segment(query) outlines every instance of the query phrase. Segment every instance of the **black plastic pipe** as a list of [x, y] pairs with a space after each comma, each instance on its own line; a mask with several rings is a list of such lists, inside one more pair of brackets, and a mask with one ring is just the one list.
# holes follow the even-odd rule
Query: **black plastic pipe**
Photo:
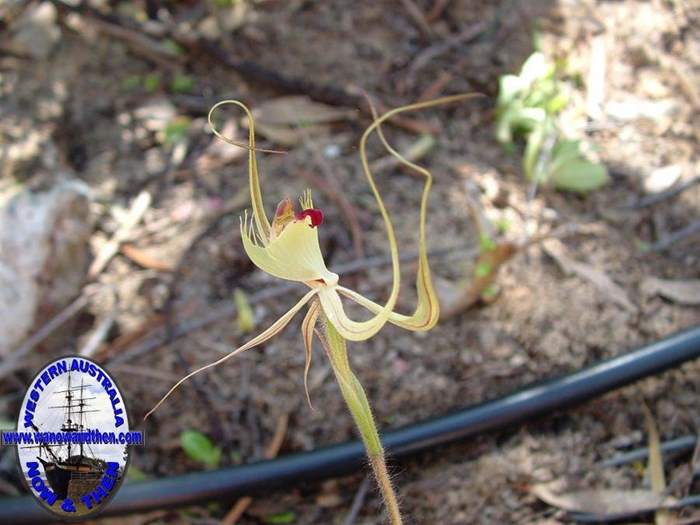
[[[403, 457], [465, 438], [508, 427], [577, 404], [635, 381], [658, 373], [700, 356], [700, 325], [643, 347], [564, 376], [530, 385], [504, 397], [472, 406], [449, 414], [384, 433], [382, 440], [391, 458]], [[363, 468], [366, 462], [362, 444], [358, 440], [241, 466], [125, 484], [102, 514], [109, 516], [182, 506], [258, 493], [268, 493], [272, 490], [347, 474]], [[0, 523], [22, 524], [47, 523], [47, 514], [28, 496], [0, 499]]]

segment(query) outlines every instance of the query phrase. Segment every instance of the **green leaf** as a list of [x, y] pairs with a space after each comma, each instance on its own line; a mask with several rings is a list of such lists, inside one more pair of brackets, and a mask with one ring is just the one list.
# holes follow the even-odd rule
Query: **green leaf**
[[576, 158], [563, 164], [555, 171], [551, 173], [551, 180], [555, 188], [563, 190], [578, 192], [583, 193], [597, 189], [607, 183], [609, 179], [606, 168], [600, 164], [591, 162], [583, 158]]
[[156, 73], [148, 74], [144, 79], [144, 89], [148, 92], [154, 92], [159, 89], [161, 81], [160, 75]]
[[129, 90], [135, 89], [141, 86], [142, 82], [142, 78], [138, 75], [131, 75], [127, 77], [122, 81], [122, 88]]
[[127, 481], [131, 482], [134, 481], [142, 481], [148, 479], [148, 475], [140, 469], [134, 465], [130, 465], [127, 471]]
[[181, 55], [184, 53], [184, 49], [177, 43], [171, 39], [166, 39], [162, 44], [165, 49], [174, 55]]
[[510, 220], [505, 217], [501, 217], [494, 221], [494, 225], [495, 225], [499, 233], [504, 234], [510, 229], [511, 225]]
[[534, 173], [537, 167], [542, 145], [545, 137], [544, 132], [544, 126], [540, 125], [533, 130], [528, 137], [523, 157], [523, 169], [526, 176], [529, 180], [536, 180], [541, 181], [545, 174], [538, 170], [538, 173]]
[[219, 464], [221, 457], [221, 450], [212, 443], [206, 435], [198, 431], [192, 430], [188, 430], [181, 433], [180, 438], [181, 447], [190, 459], [204, 464], [209, 468], [216, 468]]
[[490, 283], [481, 293], [481, 298], [487, 302], [492, 300], [498, 295], [499, 291], [499, 287], [494, 283]]
[[513, 118], [515, 114], [516, 109], [512, 106], [509, 106], [497, 116], [496, 134], [496, 138], [501, 144], [505, 144], [507, 145], [512, 144], [513, 140], [512, 129]]
[[555, 172], [561, 168], [565, 164], [572, 160], [582, 158], [581, 150], [580, 148], [581, 142], [577, 140], [558, 140], [552, 151], [550, 168], [550, 172]]
[[186, 136], [192, 120], [189, 117], [181, 116], [173, 120], [165, 127], [164, 132], [163, 143], [167, 145], [173, 145], [183, 140]]
[[491, 264], [482, 261], [477, 264], [475, 270], [475, 277], [480, 278], [486, 277], [491, 274], [493, 268]]
[[543, 53], [539, 52], [535, 52], [528, 57], [521, 69], [520, 78], [523, 83], [528, 86], [532, 85], [536, 80], [545, 78], [553, 73], [553, 66], [548, 63]]
[[192, 91], [194, 87], [195, 83], [194, 79], [190, 76], [182, 73], [177, 73], [173, 79], [170, 85], [170, 89], [175, 93], [187, 93]]
[[545, 122], [547, 118], [547, 114], [544, 109], [535, 107], [522, 107], [515, 109], [511, 118], [511, 129], [521, 132], [529, 132]]
[[268, 516], [264, 518], [264, 522], [268, 524], [288, 524], [296, 522], [296, 517], [295, 513], [291, 511], [286, 511], [288, 512], [284, 512]]
[[568, 104], [569, 98], [564, 92], [560, 92], [554, 94], [548, 101], [545, 108], [550, 114], [554, 114], [560, 112]]
[[238, 317], [237, 315], [238, 326], [240, 331], [245, 334], [251, 332], [255, 327], [255, 317], [247, 297], [243, 290], [236, 288], [234, 291], [234, 302], [236, 306]]
[[495, 241], [485, 234], [481, 234], [479, 238], [480, 251], [482, 252], [493, 251], [496, 247]]
[[511, 103], [526, 87], [518, 76], [512, 75], [504, 75], [499, 78], [499, 83], [498, 106], [501, 107], [505, 106]]

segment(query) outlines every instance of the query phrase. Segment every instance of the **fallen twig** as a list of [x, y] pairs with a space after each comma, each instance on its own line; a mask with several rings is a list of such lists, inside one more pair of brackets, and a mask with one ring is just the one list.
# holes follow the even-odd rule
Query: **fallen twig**
[[412, 0], [400, 0], [404, 8], [424, 37], [428, 37], [432, 36], [433, 32], [423, 13], [416, 3]]
[[681, 193], [696, 184], [700, 183], [700, 174], [690, 179], [661, 192], [649, 195], [640, 199], [635, 203], [629, 206], [630, 209], [637, 209], [654, 205], [665, 200], [673, 197]]
[[114, 289], [111, 289], [112, 302], [110, 311], [99, 323], [89, 336], [78, 354], [84, 357], [92, 358], [100, 346], [106, 338], [117, 317], [118, 311], [118, 296]]
[[[611, 458], [601, 461], [597, 465], [602, 468], [606, 468], [619, 466], [633, 462], [646, 460], [649, 454], [649, 450], [646, 446], [628, 452], [616, 455]], [[661, 452], [667, 454], [684, 452], [692, 450], [698, 442], [697, 436], [692, 435], [689, 435], [663, 442], [660, 447]]]
[[655, 243], [652, 244], [648, 247], [649, 251], [662, 251], [668, 249], [671, 245], [683, 240], [700, 232], [700, 220], [697, 220], [680, 229], [666, 235], [661, 239]]
[[121, 224], [108, 242], [102, 246], [92, 263], [88, 271], [88, 279], [92, 280], [99, 275], [113, 257], [119, 250], [120, 244], [127, 239], [131, 231], [140, 221], [150, 206], [151, 202], [151, 196], [148, 192], [143, 191], [136, 197]]
[[408, 82], [411, 83], [416, 74], [436, 58], [448, 52], [454, 48], [474, 41], [489, 29], [492, 25], [498, 21], [498, 16], [493, 20], [482, 20], [465, 28], [457, 34], [450, 37], [444, 41], [430, 46], [417, 55], [408, 68], [407, 75]]
[[354, 497], [351, 507], [343, 521], [343, 525], [352, 525], [354, 524], [363, 505], [370, 486], [371, 478], [366, 476], [360, 485]]
[[428, 23], [432, 23], [441, 17], [446, 8], [449, 4], [451, 0], [436, 0], [430, 10], [425, 16], [425, 18]]
[[441, 71], [437, 78], [418, 96], [418, 102], [427, 101], [440, 96], [446, 86], [451, 82], [455, 75], [450, 71], [444, 70], [446, 71]]

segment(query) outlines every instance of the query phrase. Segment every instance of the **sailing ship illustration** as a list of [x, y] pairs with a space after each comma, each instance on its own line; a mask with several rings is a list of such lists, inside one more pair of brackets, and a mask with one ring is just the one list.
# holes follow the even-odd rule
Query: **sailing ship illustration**
[[[38, 448], [38, 454], [37, 458], [43, 466], [48, 483], [59, 499], [76, 498], [93, 490], [100, 484], [107, 466], [105, 461], [96, 457], [89, 444], [80, 443], [76, 444], [69, 442], [62, 445], [55, 445], [43, 443], [23, 448]], [[86, 414], [92, 412], [100, 412], [89, 408], [88, 401], [96, 399], [95, 397], [85, 397], [85, 391], [87, 387], [82, 380], [80, 386], [72, 386], [71, 375], [68, 371], [67, 389], [54, 392], [62, 395], [66, 404], [48, 407], [52, 409], [61, 409], [65, 411], [60, 431], [68, 433], [79, 432], [86, 430]], [[36, 432], [42, 431], [35, 425], [31, 424]]]

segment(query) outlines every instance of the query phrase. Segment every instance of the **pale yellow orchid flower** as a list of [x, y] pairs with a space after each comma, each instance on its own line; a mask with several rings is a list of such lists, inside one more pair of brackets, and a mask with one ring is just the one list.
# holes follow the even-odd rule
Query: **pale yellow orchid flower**
[[[339, 276], [326, 267], [320, 248], [318, 230], [323, 221], [323, 213], [314, 207], [309, 191], [300, 198], [301, 211], [296, 211], [290, 199], [280, 202], [271, 223], [265, 214], [257, 166], [254, 118], [249, 109], [239, 100], [224, 100], [211, 108], [208, 121], [216, 136], [229, 143], [247, 148], [249, 152], [248, 166], [252, 213], [241, 218], [241, 235], [244, 250], [253, 263], [262, 270], [276, 277], [305, 284], [310, 290], [289, 310], [259, 335], [220, 359], [191, 372], [176, 383], [146, 416], [150, 415], [182, 383], [197, 373], [220, 364], [238, 354], [268, 340], [281, 331], [304, 306], [309, 304], [308, 312], [301, 325], [305, 352], [304, 386], [309, 399], [307, 380], [311, 359], [313, 334], [318, 334], [327, 352], [343, 395], [363, 438], [373, 468], [388, 507], [393, 524], [401, 523], [401, 518], [385, 465], [381, 444], [364, 391], [351, 370], [345, 348], [345, 340], [362, 341], [372, 337], [388, 322], [412, 331], [427, 331], [436, 324], [439, 316], [439, 304], [431, 278], [426, 245], [426, 219], [428, 198], [433, 178], [429, 171], [407, 160], [389, 145], [381, 130], [381, 124], [397, 114], [466, 99], [474, 94], [452, 96], [396, 108], [378, 117], [372, 108], [374, 121], [365, 131], [360, 140], [360, 157], [364, 173], [376, 200], [385, 226], [392, 265], [392, 287], [387, 301], [383, 306], [339, 284]], [[419, 253], [416, 283], [417, 305], [413, 314], [405, 315], [394, 311], [400, 288], [399, 254], [393, 226], [368, 164], [365, 144], [373, 130], [377, 132], [386, 149], [403, 164], [425, 177], [419, 213]], [[212, 122], [212, 114], [223, 105], [236, 105], [247, 114], [249, 126], [248, 145], [240, 144], [221, 135]], [[371, 312], [374, 316], [364, 321], [354, 321], [346, 313], [340, 296], [357, 303]], [[315, 331], [319, 317], [325, 322], [325, 336]]]
[[[388, 322], [413, 331], [427, 331], [436, 324], [439, 314], [439, 305], [431, 278], [427, 255], [425, 227], [428, 197], [433, 179], [429, 171], [407, 160], [387, 144], [381, 132], [380, 125], [397, 114], [471, 98], [472, 94], [451, 96], [396, 108], [377, 118], [365, 131], [360, 140], [360, 156], [363, 169], [376, 200], [385, 225], [392, 263], [393, 282], [388, 301], [382, 306], [339, 284], [339, 276], [327, 269], [319, 246], [318, 229], [323, 216], [315, 207], [308, 191], [300, 200], [302, 212], [294, 212], [288, 199], [279, 204], [272, 225], [265, 214], [256, 159], [254, 116], [242, 102], [235, 100], [225, 100], [212, 107], [209, 114], [209, 121], [216, 136], [227, 142], [248, 148], [249, 154], [249, 182], [253, 214], [242, 217], [241, 232], [244, 250], [254, 264], [264, 271], [279, 278], [306, 284], [311, 290], [286, 313], [261, 334], [220, 359], [190, 373], [177, 382], [148, 414], [152, 413], [174, 390], [193, 375], [222, 363], [237, 354], [265, 342], [282, 330], [302, 307], [311, 301], [320, 303], [322, 312], [343, 338], [352, 341], [361, 341], [372, 337]], [[416, 284], [418, 297], [417, 306], [412, 316], [394, 312], [400, 285], [400, 271], [398, 250], [393, 226], [369, 167], [366, 152], [366, 145], [369, 135], [375, 130], [379, 131], [382, 142], [405, 165], [426, 176], [420, 205], [419, 256]], [[249, 124], [249, 141], [247, 146], [234, 142], [220, 134], [212, 122], [213, 113], [223, 105], [236, 105], [245, 111]], [[371, 311], [375, 316], [365, 321], [353, 321], [346, 313], [341, 300], [341, 294]], [[314, 323], [306, 322], [304, 341], [311, 341]]]

